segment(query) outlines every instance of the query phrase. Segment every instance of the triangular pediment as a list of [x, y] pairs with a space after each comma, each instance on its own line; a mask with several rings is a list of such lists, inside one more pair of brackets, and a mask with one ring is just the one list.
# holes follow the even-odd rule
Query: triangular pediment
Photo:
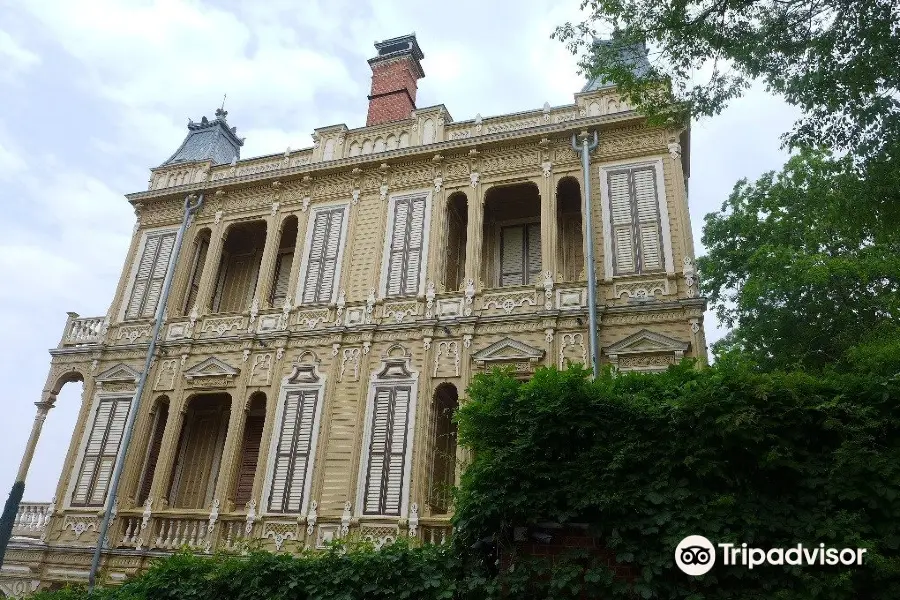
[[224, 377], [233, 378], [237, 376], [240, 371], [240, 369], [231, 366], [220, 359], [214, 357], [210, 357], [185, 371], [185, 378], [190, 379], [203, 378]]
[[607, 355], [674, 352], [685, 352], [690, 344], [658, 333], [644, 329], [627, 337], [614, 344], [603, 349]]
[[96, 382], [106, 383], [117, 382], [125, 382], [136, 383], [140, 377], [140, 372], [125, 364], [119, 363], [99, 374], [95, 379]]
[[473, 359], [477, 362], [508, 361], [519, 361], [526, 360], [533, 361], [541, 359], [544, 355], [544, 350], [529, 345], [511, 338], [505, 338], [477, 352], [473, 355]]

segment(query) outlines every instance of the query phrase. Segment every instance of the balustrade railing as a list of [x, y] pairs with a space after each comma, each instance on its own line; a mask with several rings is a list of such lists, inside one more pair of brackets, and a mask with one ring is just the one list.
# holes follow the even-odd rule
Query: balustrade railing
[[13, 536], [19, 537], [40, 538], [45, 531], [52, 514], [51, 503], [21, 502], [13, 523]]
[[212, 543], [207, 519], [186, 517], [154, 517], [154, 533], [147, 542], [148, 549], [177, 550], [185, 547], [197, 551], [210, 551]]
[[82, 318], [76, 313], [69, 312], [60, 347], [99, 344], [105, 336], [108, 324], [105, 317]]

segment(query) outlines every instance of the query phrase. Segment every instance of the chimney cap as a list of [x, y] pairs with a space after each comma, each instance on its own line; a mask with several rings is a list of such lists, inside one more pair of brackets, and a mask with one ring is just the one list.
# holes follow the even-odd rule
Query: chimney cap
[[422, 60], [424, 55], [419, 46], [414, 31], [413, 33], [381, 41], [374, 44], [378, 54], [374, 60], [389, 58], [406, 54], [410, 54], [417, 60]]

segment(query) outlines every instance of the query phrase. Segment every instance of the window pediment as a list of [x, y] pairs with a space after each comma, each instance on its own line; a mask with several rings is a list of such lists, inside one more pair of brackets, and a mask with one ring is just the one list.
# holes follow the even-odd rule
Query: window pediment
[[210, 357], [185, 371], [184, 376], [189, 381], [218, 378], [233, 379], [240, 373], [240, 369], [231, 366], [222, 360], [216, 357]]
[[119, 363], [99, 374], [95, 379], [95, 383], [137, 383], [140, 377], [141, 373], [133, 368], [123, 363]]
[[472, 358], [478, 366], [483, 368], [491, 364], [520, 363], [526, 362], [532, 364], [537, 362], [544, 357], [545, 351], [511, 338], [505, 338], [475, 353]]
[[613, 365], [621, 370], [654, 371], [665, 370], [669, 365], [674, 364], [682, 359], [691, 344], [657, 333], [644, 329], [602, 349]]

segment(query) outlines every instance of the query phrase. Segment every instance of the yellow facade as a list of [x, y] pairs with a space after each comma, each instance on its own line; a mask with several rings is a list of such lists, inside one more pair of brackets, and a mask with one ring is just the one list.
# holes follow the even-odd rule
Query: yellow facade
[[[204, 204], [189, 226], [175, 271], [164, 327], [135, 421], [101, 575], [112, 583], [145, 568], [148, 559], [187, 544], [198, 552], [238, 551], [250, 540], [269, 550], [291, 551], [348, 536], [367, 537], [379, 544], [402, 535], [438, 543], [447, 532], [451, 510], [442, 487], [455, 480], [461, 463], [447, 456], [454, 433], [446, 418], [478, 371], [508, 364], [525, 377], [538, 367], [589, 361], [582, 209], [583, 171], [571, 137], [597, 131], [600, 144], [590, 157], [601, 360], [621, 370], [659, 370], [685, 356], [705, 360], [704, 300], [698, 296], [687, 197], [687, 131], [651, 128], [609, 88], [576, 94], [574, 104], [455, 123], [443, 106], [415, 110], [409, 118], [352, 130], [342, 125], [317, 129], [312, 148], [216, 166], [211, 160], [154, 168], [148, 190], [128, 195], [138, 219], [118, 288], [106, 317], [84, 318], [70, 313], [59, 348], [55, 348], [42, 400], [49, 407], [64, 382], [84, 380], [83, 402], [53, 504], [24, 503], [0, 578], [0, 588], [11, 597], [60, 582], [85, 582], [103, 511], [106, 454], [91, 451], [92, 435], [107, 445], [118, 436], [114, 415], [106, 421], [102, 439], [95, 433], [99, 411], [127, 411], [143, 364], [152, 325], [152, 297], [140, 297], [145, 306], [129, 308], [141, 279], [140, 263], [153, 236], [178, 229], [186, 196], [204, 194]], [[390, 293], [392, 248], [401, 203], [423, 200], [421, 266], [398, 293]], [[613, 255], [627, 233], [613, 204], [617, 182], [651, 182], [657, 196], [635, 201], [654, 208], [657, 223], [631, 223], [640, 252]], [[310, 275], [316, 223], [332, 227], [338, 244], [331, 284]], [[375, 404], [382, 388], [395, 420], [408, 419], [407, 430], [393, 422], [391, 456], [372, 455]], [[286, 452], [281, 446], [289, 413], [309, 432], [297, 434]], [[281, 464], [293, 469], [290, 493], [274, 480]], [[645, 231], [658, 231], [656, 251], [638, 244]], [[315, 219], [329, 209], [339, 211], [341, 223]], [[518, 272], [519, 247], [527, 258]]]

